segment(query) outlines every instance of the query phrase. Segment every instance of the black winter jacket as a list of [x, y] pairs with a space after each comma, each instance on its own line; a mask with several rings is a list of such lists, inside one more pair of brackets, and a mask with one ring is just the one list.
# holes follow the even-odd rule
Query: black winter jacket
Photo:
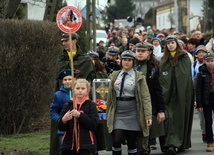
[[[152, 108], [152, 114], [156, 116], [159, 112], [165, 112], [164, 97], [163, 99], [162, 88], [160, 85], [159, 80], [159, 74], [158, 70], [155, 67], [151, 61], [147, 61], [147, 70], [146, 79], [150, 94], [151, 98]], [[138, 66], [140, 62], [138, 62], [137, 64]]]
[[204, 105], [208, 105], [209, 103], [209, 99], [211, 87], [210, 80], [211, 82], [211, 75], [207, 68], [205, 64], [204, 63], [201, 67], [200, 65], [199, 72], [196, 76], [196, 87], [195, 91], [196, 95], [197, 108], [200, 108], [204, 106]]
[[[77, 148], [78, 150], [81, 149], [86, 149], [91, 151], [92, 152], [96, 151], [95, 150], [96, 141], [94, 133], [95, 129], [96, 130], [98, 122], [98, 115], [95, 103], [90, 100], [86, 100], [79, 108], [79, 111], [81, 111], [80, 117], [77, 120], [77, 132], [79, 148]], [[61, 117], [60, 119], [58, 128], [62, 131], [66, 131], [63, 138], [61, 150], [73, 150], [74, 146], [74, 143], [75, 139], [73, 135], [74, 119], [72, 119], [65, 124], [62, 122], [62, 118], [67, 111], [73, 109], [73, 101], [69, 101], [71, 102], [66, 103], [63, 108], [61, 113]]]

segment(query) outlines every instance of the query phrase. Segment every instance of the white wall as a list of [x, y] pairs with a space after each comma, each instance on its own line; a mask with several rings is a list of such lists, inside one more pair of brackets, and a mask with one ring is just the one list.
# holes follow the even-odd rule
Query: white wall
[[[170, 9], [157, 13], [159, 14], [156, 15], [156, 23], [157, 29], [163, 30], [161, 29], [165, 28], [167, 29], [171, 28], [171, 25], [169, 20], [168, 17], [170, 13]], [[202, 17], [203, 15], [202, 11], [203, 7], [202, 9], [203, 1], [201, 0], [190, 0], [190, 18], [192, 14], [193, 15], [197, 15]], [[193, 30], [198, 19], [198, 17], [196, 17], [190, 20], [190, 30]], [[174, 8], [172, 8], [171, 11], [174, 12]], [[175, 25], [172, 25], [172, 27], [175, 27]]]
[[172, 27], [176, 27], [175, 26], [173, 23], [171, 26], [171, 23], [169, 19], [169, 16], [170, 12], [173, 14], [174, 12], [174, 8], [172, 8], [170, 9], [172, 10], [168, 9], [158, 13], [158, 15], [156, 15], [156, 25], [157, 29], [161, 30], [165, 28], [168, 29]]
[[46, 4], [46, 0], [22, 0], [21, 3], [26, 3], [27, 5], [27, 19], [36, 20], [43, 20], [45, 10]]

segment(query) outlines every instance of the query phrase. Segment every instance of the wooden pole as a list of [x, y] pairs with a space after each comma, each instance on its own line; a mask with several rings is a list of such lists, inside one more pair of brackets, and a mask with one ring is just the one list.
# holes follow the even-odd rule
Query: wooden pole
[[[72, 36], [71, 29], [69, 31], [69, 47], [70, 51], [68, 52], [71, 52], [71, 55], [70, 59], [71, 57], [70, 61], [71, 67], [72, 83], [72, 88], [73, 104], [73, 108], [77, 109], [75, 108], [77, 108], [76, 105], [75, 101], [74, 86], [74, 68], [73, 57], [73, 53], [72, 53], [74, 49], [73, 48]], [[77, 121], [75, 117], [74, 118], [74, 132], [76, 147], [76, 151], [78, 148], [78, 144], [77, 129]]]

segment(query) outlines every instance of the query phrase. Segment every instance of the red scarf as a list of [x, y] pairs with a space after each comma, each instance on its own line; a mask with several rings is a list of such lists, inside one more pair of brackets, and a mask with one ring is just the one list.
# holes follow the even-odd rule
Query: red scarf
[[198, 63], [203, 63], [203, 58], [198, 58], [196, 59], [200, 62]]

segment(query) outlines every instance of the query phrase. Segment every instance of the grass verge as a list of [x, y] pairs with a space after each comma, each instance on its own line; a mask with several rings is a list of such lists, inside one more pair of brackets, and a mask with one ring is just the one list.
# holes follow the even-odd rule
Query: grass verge
[[4, 136], [0, 135], [0, 152], [1, 154], [4, 153], [16, 151], [26, 151], [35, 152], [41, 155], [47, 155], [49, 154], [50, 140], [50, 132], [49, 130], [47, 131], [42, 131], [33, 133], [21, 134], [16, 135]]

